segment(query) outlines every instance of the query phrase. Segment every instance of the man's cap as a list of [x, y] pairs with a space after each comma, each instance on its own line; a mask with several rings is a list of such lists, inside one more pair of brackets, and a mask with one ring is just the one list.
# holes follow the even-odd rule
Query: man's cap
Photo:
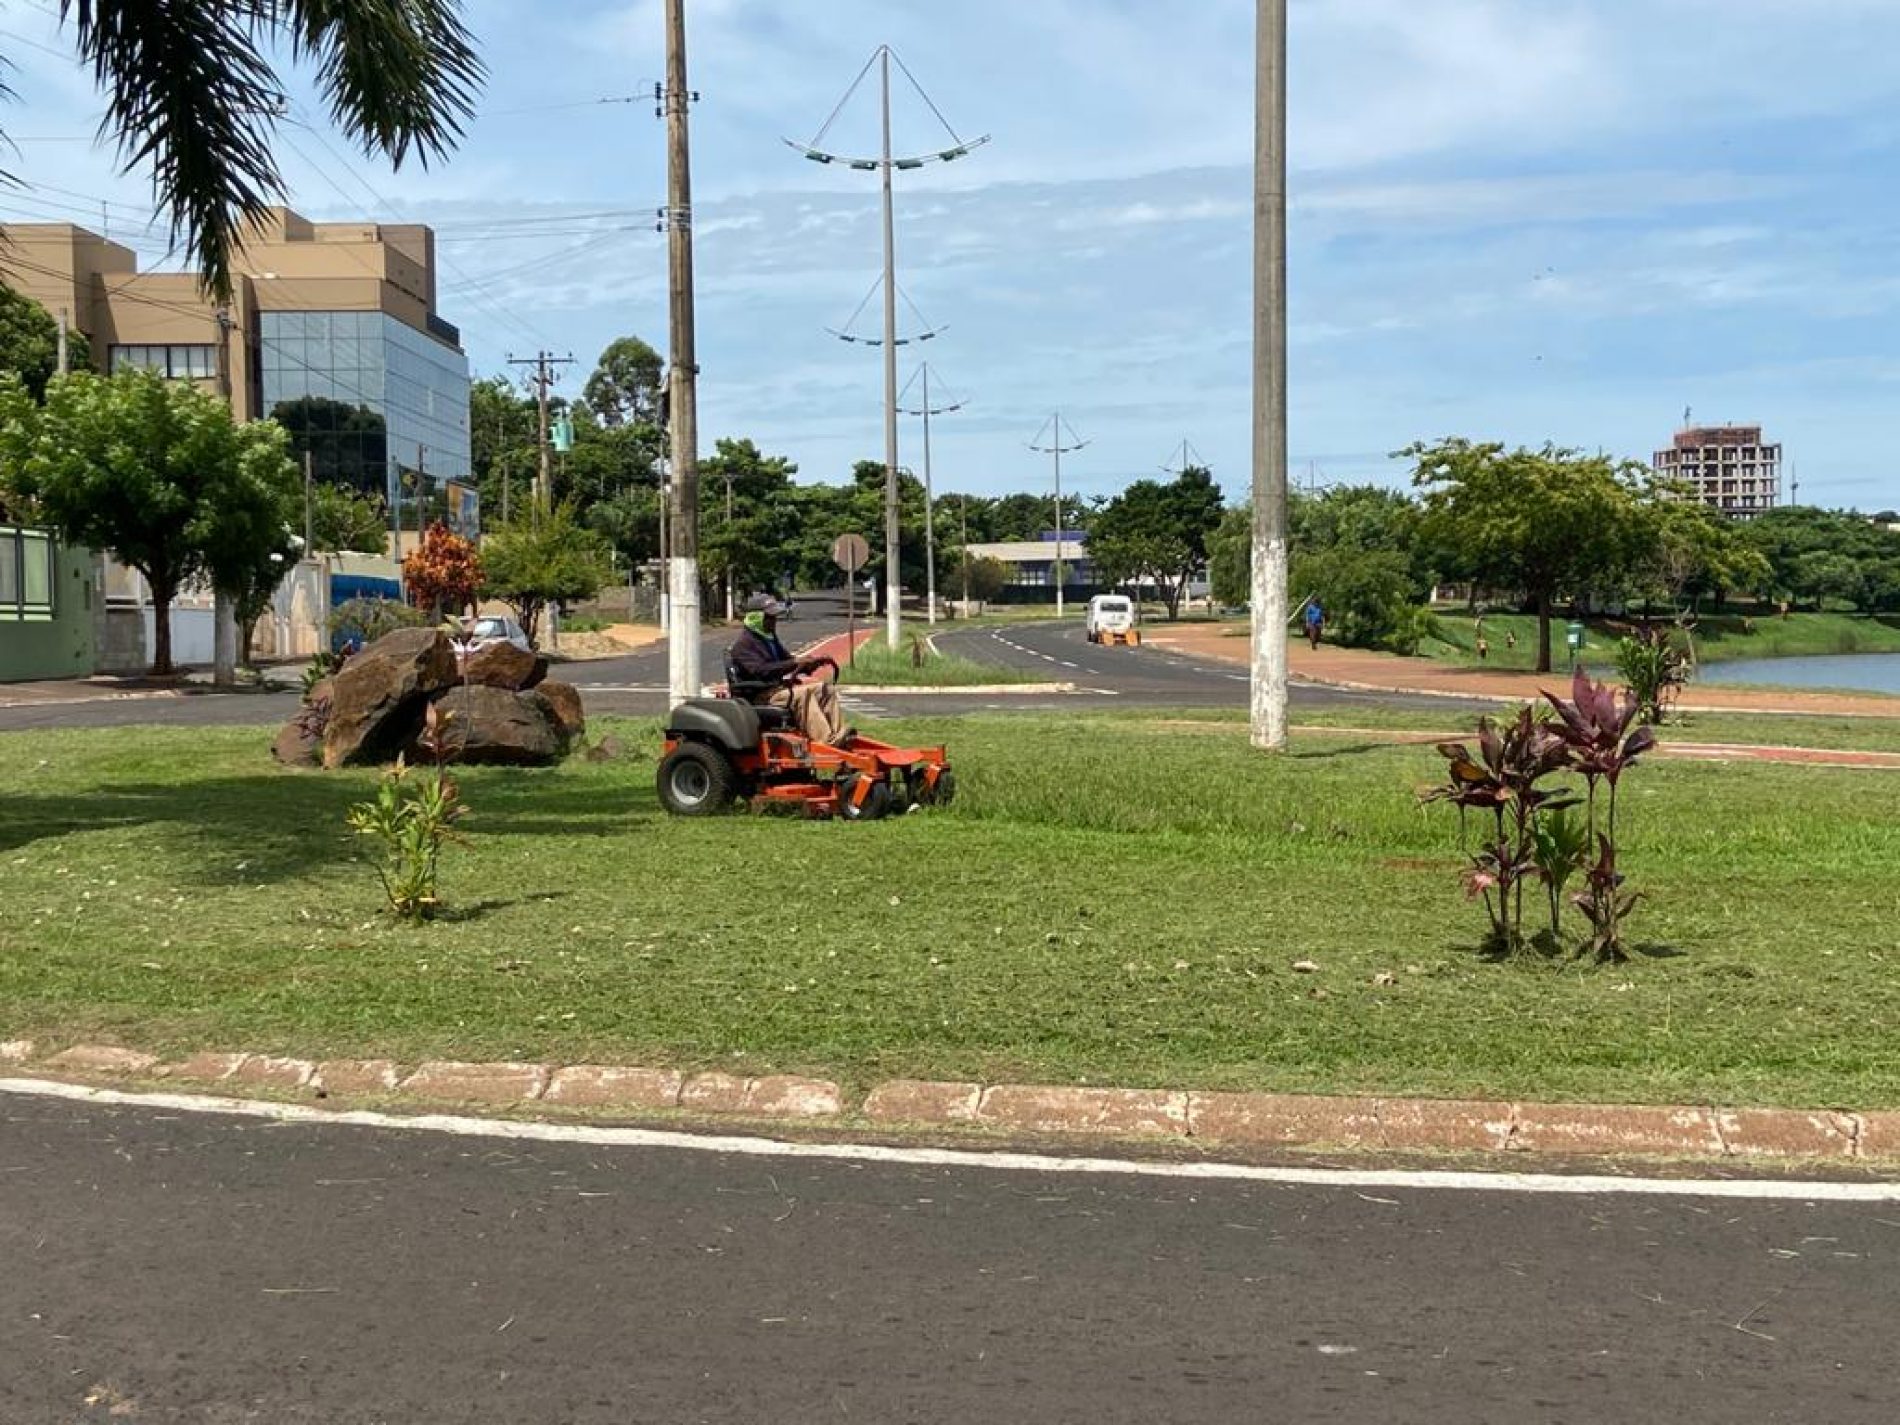
[[789, 606], [768, 594], [761, 593], [751, 596], [746, 602], [745, 613], [761, 613], [771, 617], [780, 617], [789, 611]]

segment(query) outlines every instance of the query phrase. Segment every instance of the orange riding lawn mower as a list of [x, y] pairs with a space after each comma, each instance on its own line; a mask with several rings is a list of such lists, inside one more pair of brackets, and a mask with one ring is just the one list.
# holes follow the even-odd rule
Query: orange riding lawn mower
[[[899, 811], [948, 804], [955, 792], [955, 777], [946, 763], [944, 748], [902, 748], [850, 733], [837, 746], [809, 738], [794, 725], [790, 710], [751, 701], [797, 681], [796, 675], [770, 685], [745, 684], [728, 665], [726, 694], [688, 700], [672, 708], [666, 723], [664, 748], [657, 775], [659, 800], [673, 815], [702, 816], [725, 812], [737, 798], [747, 800], [756, 811], [793, 810], [807, 817], [873, 821]], [[835, 681], [838, 669], [835, 660], [824, 659]]]

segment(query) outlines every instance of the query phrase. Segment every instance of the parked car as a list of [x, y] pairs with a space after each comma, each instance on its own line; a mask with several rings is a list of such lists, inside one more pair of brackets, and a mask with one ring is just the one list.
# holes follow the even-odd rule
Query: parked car
[[525, 652], [533, 652], [528, 637], [515, 619], [507, 616], [481, 616], [474, 620], [461, 643], [461, 656], [467, 657], [497, 643], [508, 643]]

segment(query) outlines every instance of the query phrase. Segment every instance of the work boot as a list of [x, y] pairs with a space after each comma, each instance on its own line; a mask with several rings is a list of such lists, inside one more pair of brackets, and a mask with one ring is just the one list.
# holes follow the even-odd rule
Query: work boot
[[848, 747], [859, 735], [855, 727], [845, 727], [834, 742], [833, 746]]

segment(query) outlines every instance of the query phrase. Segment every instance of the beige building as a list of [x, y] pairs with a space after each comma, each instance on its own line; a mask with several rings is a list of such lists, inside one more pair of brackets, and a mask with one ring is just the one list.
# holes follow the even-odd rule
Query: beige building
[[227, 396], [240, 420], [274, 416], [289, 428], [296, 448], [311, 451], [317, 476], [388, 500], [400, 486], [406, 504], [419, 484], [432, 488], [470, 476], [468, 365], [457, 329], [437, 315], [434, 236], [427, 226], [310, 222], [286, 208], [273, 208], [234, 261], [230, 304], [217, 306], [201, 292], [194, 273], [139, 272], [133, 251], [70, 223], [0, 225], [0, 278], [85, 334], [101, 370], [143, 365], [177, 379], [197, 380]]
[[1671, 448], [1656, 453], [1655, 470], [1688, 485], [1703, 502], [1731, 518], [1747, 520], [1779, 505], [1781, 446], [1763, 442], [1761, 426], [1686, 427], [1675, 434]]

